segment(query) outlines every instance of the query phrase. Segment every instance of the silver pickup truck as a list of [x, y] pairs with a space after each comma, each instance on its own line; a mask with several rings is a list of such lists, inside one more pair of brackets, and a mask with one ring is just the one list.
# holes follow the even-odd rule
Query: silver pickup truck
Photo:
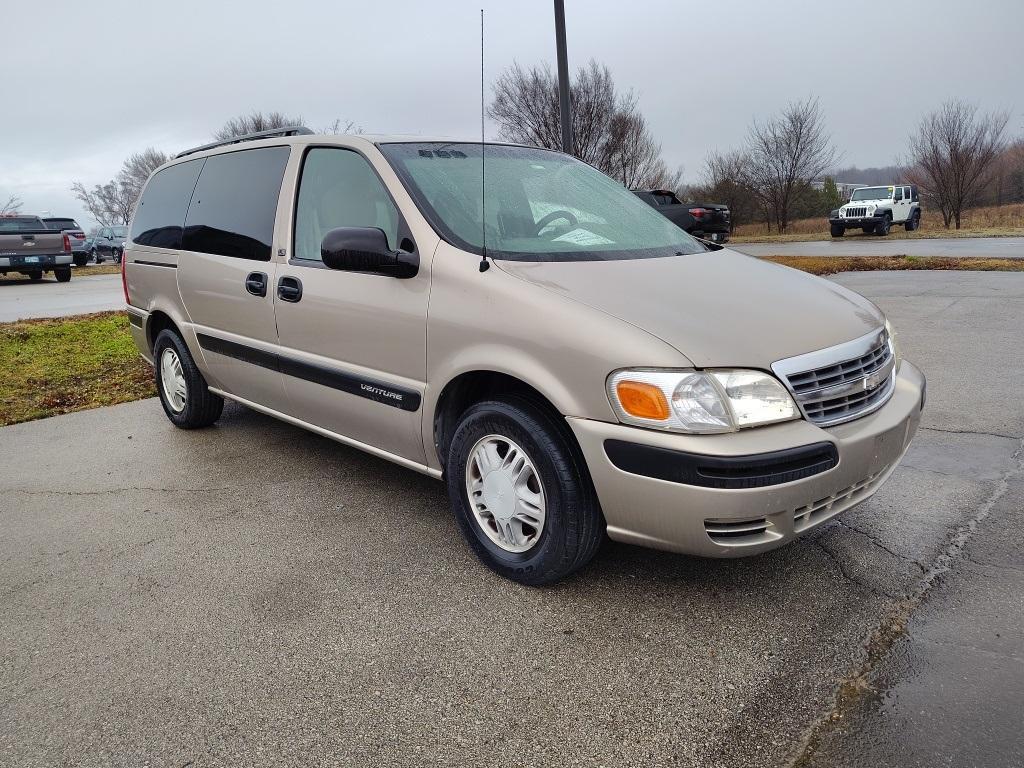
[[15, 272], [27, 275], [33, 281], [41, 280], [45, 272], [53, 272], [58, 282], [68, 282], [71, 278], [72, 253], [69, 236], [65, 233], [51, 229], [37, 216], [18, 215], [0, 216], [0, 275]]

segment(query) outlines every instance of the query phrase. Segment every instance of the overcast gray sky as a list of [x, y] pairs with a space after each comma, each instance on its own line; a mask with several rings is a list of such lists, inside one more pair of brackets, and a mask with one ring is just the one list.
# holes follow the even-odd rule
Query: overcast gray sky
[[[0, 197], [15, 192], [25, 200], [25, 212], [75, 215], [84, 226], [92, 223], [67, 189], [75, 179], [92, 185], [112, 178], [127, 155], [151, 145], [170, 153], [203, 142], [230, 117], [255, 109], [300, 114], [311, 127], [327, 126], [335, 117], [354, 120], [368, 132], [476, 136], [479, 129], [479, 8], [486, 9], [488, 83], [515, 60], [525, 65], [555, 60], [552, 0], [464, 0], [349, 2], [344, 0], [119, 2], [108, 0], [48, 0], [10, 4], [3, 12], [4, 99], [0, 112]], [[566, 0], [569, 64], [574, 68], [592, 57], [609, 66], [619, 88], [633, 89], [670, 166], [684, 166], [686, 181], [695, 181], [707, 152], [741, 144], [751, 119], [770, 115], [790, 100], [818, 96], [843, 165], [889, 165], [902, 153], [921, 114], [958, 95], [988, 109], [1011, 109], [1011, 133], [1024, 134], [1024, 0], [884, 0], [878, 4], [831, 0], [718, 0], [714, 2], [614, 2], [610, 0]]]

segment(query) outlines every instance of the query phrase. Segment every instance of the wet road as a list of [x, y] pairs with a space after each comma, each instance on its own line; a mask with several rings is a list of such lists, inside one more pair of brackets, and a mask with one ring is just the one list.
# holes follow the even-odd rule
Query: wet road
[[120, 275], [83, 275], [81, 270], [74, 270], [72, 280], [66, 283], [58, 283], [50, 274], [41, 281], [33, 283], [28, 280], [0, 280], [0, 322], [8, 322], [24, 318], [58, 317], [125, 308]]
[[756, 256], [782, 255], [787, 256], [891, 256], [895, 255], [1004, 258], [1024, 258], [1024, 237], [992, 238], [908, 239], [890, 239], [873, 236], [856, 236], [852, 235], [841, 239], [805, 242], [733, 244], [727, 245], [731, 249]]
[[[855, 763], [840, 733], [826, 726], [865, 704], [866, 692], [836, 705], [836, 691], [859, 670], [907, 713], [905, 732], [878, 732], [877, 738], [925, 744], [934, 723], [909, 718], [917, 699], [901, 699], [901, 666], [882, 679], [898, 646], [872, 657], [869, 639], [892, 614], [913, 605], [909, 639], [937, 659], [915, 667], [936, 671], [922, 682], [936, 703], [962, 649], [917, 633], [950, 613], [926, 582], [940, 563], [965, 564], [955, 541], [1020, 509], [1022, 413], [1016, 407], [1024, 365], [1018, 342], [1024, 332], [1024, 274], [919, 272], [842, 274], [836, 280], [866, 294], [891, 315], [905, 353], [930, 376], [923, 430], [890, 480], [871, 500], [782, 550], [742, 561], [707, 561], [610, 544], [583, 573], [550, 589], [529, 589], [501, 580], [479, 565], [460, 540], [440, 483], [236, 406], [212, 430], [173, 430], [154, 399], [0, 429], [6, 460], [0, 470], [0, 765], [392, 765], [398, 766], [781, 765], [833, 753], [832, 766]], [[1009, 750], [1020, 709], [979, 693], [932, 706], [932, 718], [990, 720], [990, 732]], [[992, 576], [954, 606], [986, 600], [1020, 618], [1001, 579]], [[980, 632], [995, 610], [969, 616]], [[812, 732], [820, 752], [803, 748]]]

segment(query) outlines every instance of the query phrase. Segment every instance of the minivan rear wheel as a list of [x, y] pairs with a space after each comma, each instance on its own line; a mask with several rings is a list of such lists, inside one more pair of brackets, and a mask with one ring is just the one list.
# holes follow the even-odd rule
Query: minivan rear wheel
[[166, 414], [174, 425], [183, 429], [201, 428], [213, 424], [221, 414], [224, 402], [221, 397], [209, 391], [207, 383], [198, 369], [184, 342], [176, 332], [166, 328], [158, 334], [154, 348], [155, 372], [157, 391]]
[[594, 556], [604, 538], [604, 521], [586, 467], [566, 428], [544, 409], [526, 398], [511, 397], [506, 400], [485, 401], [472, 406], [463, 414], [453, 436], [446, 463], [446, 479], [450, 501], [460, 530], [475, 553], [491, 569], [505, 577], [527, 585], [542, 585], [561, 580], [587, 563]]

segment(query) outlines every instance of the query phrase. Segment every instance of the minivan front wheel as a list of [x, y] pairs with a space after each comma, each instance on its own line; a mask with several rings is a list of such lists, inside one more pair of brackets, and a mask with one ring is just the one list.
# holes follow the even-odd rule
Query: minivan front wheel
[[604, 522], [589, 476], [567, 429], [555, 417], [531, 401], [519, 397], [477, 403], [463, 415], [455, 431], [447, 457], [446, 474], [449, 496], [459, 528], [475, 553], [490, 568], [505, 577], [530, 586], [556, 582], [582, 567], [593, 557], [604, 538]]
[[184, 342], [176, 332], [165, 328], [157, 337], [154, 347], [155, 374], [158, 394], [165, 412], [174, 425], [183, 429], [203, 428], [212, 424], [219, 418], [223, 408], [223, 399], [209, 390], [206, 382], [196, 366]]

